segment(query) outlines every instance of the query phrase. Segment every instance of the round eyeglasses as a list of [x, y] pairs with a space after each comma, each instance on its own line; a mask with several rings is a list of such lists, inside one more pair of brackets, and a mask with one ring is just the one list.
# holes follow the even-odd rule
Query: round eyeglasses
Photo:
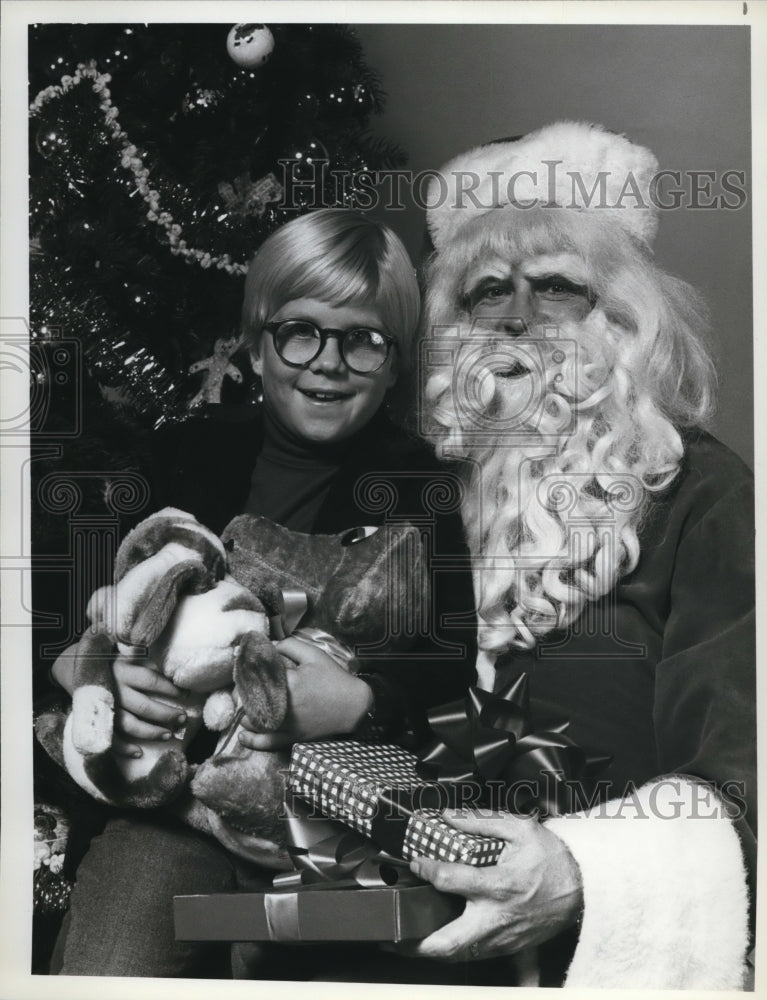
[[370, 328], [356, 328], [348, 330], [321, 328], [306, 320], [287, 320], [265, 324], [263, 329], [273, 336], [275, 349], [281, 360], [290, 367], [306, 368], [323, 352], [328, 338], [333, 337], [338, 341], [340, 356], [352, 373], [363, 375], [372, 374], [384, 365], [395, 342], [392, 337]]

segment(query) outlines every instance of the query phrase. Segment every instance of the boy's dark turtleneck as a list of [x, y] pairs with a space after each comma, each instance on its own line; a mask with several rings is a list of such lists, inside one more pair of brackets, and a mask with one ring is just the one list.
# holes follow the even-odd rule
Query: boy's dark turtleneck
[[306, 441], [291, 433], [264, 408], [263, 440], [251, 480], [251, 486], [244, 512], [266, 517], [295, 531], [310, 533], [314, 531], [320, 511], [335, 478], [359, 435], [331, 444]]

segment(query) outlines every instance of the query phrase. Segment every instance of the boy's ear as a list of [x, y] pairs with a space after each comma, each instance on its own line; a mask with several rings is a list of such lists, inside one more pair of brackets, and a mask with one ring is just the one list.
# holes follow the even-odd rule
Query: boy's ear
[[262, 374], [263, 365], [260, 352], [260, 343], [252, 345], [249, 351], [251, 366], [256, 375], [261, 376]]

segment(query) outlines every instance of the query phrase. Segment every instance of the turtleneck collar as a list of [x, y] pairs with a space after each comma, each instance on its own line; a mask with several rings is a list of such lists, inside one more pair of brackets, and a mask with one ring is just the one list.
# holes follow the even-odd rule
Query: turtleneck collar
[[328, 443], [308, 441], [288, 431], [280, 421], [264, 406], [264, 432], [261, 456], [272, 464], [296, 468], [317, 469], [335, 467], [341, 464], [357, 440], [359, 435], [337, 442]]

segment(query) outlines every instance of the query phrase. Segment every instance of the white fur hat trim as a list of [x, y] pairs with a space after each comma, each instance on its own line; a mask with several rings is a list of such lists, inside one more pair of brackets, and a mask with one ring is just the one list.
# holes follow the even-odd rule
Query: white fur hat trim
[[515, 207], [521, 210], [534, 204], [551, 205], [582, 211], [599, 212], [613, 225], [617, 223], [635, 238], [649, 245], [657, 232], [657, 212], [651, 196], [653, 179], [658, 170], [658, 162], [651, 151], [595, 124], [563, 121], [544, 127], [517, 140], [483, 145], [458, 156], [447, 163], [429, 183], [427, 191], [427, 222], [434, 245], [438, 250], [449, 242], [467, 222], [494, 209]]

